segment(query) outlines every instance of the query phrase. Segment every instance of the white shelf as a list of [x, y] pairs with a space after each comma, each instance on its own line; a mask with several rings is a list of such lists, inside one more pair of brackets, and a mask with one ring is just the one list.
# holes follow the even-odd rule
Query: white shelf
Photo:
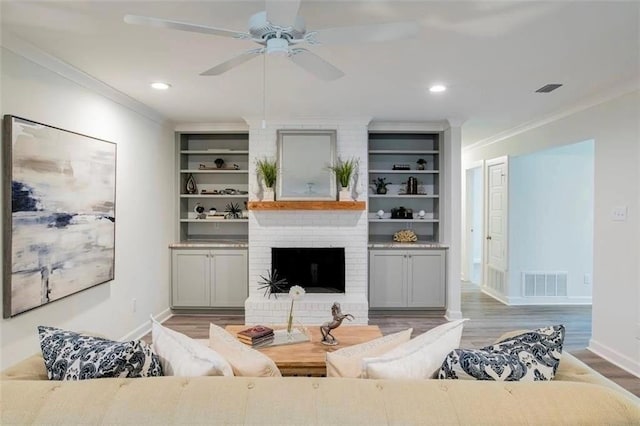
[[414, 154], [431, 155], [439, 154], [439, 150], [369, 150], [368, 153], [374, 155], [378, 154], [395, 155]]
[[180, 219], [180, 222], [185, 223], [237, 223], [239, 222], [248, 223], [248, 219]]
[[369, 198], [439, 198], [439, 195], [419, 194], [369, 194]]
[[181, 150], [180, 153], [190, 155], [206, 155], [210, 154], [221, 155], [248, 155], [249, 151], [247, 150]]
[[379, 169], [370, 169], [368, 174], [438, 174], [440, 170], [401, 170]]
[[382, 219], [374, 218], [369, 218], [368, 222], [373, 223], [388, 223], [395, 222], [393, 223], [411, 222], [434, 223], [438, 223], [440, 219], [392, 219], [386, 218]]
[[208, 194], [204, 195], [200, 194], [182, 194], [181, 193], [180, 198], [192, 199], [193, 198], [205, 198], [209, 199], [214, 198], [247, 198], [250, 196], [247, 194], [214, 194], [210, 195]]
[[184, 174], [189, 173], [203, 173], [224, 174], [247, 174], [248, 170], [223, 169], [222, 169], [183, 169], [179, 171]]

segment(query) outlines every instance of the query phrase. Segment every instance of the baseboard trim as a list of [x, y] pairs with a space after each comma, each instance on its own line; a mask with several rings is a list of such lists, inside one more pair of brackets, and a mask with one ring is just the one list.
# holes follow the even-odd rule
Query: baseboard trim
[[481, 289], [482, 292], [487, 295], [506, 305], [509, 305], [509, 303], [506, 297], [506, 296], [494, 291], [486, 286], [482, 286]]
[[576, 297], [508, 297], [507, 300], [508, 305], [513, 306], [538, 305], [592, 305], [592, 298], [590, 297], [574, 296]]
[[448, 321], [452, 321], [462, 319], [462, 312], [458, 310], [459, 311], [455, 311], [447, 309], [445, 313], [445, 317]]
[[588, 350], [621, 368], [631, 374], [632, 374], [640, 379], [640, 363], [592, 339], [591, 339], [587, 348]]
[[[137, 340], [143, 337], [151, 331], [151, 325], [150, 320], [146, 320], [144, 323], [122, 337], [119, 339], [122, 341]], [[156, 320], [161, 323], [173, 316], [173, 314], [169, 308], [168, 308], [155, 315], [153, 315]]]

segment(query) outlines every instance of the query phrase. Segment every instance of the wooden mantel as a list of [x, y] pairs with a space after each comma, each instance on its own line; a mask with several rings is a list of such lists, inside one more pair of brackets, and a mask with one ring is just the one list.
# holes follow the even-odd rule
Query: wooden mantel
[[366, 201], [265, 201], [251, 201], [247, 203], [248, 210], [365, 210], [366, 206]]

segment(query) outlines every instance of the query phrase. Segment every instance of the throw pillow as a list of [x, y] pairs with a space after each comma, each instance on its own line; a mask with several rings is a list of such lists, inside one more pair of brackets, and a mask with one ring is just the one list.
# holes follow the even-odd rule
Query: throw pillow
[[450, 351], [459, 347], [464, 323], [467, 319], [461, 319], [443, 324], [432, 329], [399, 346], [379, 357], [363, 359], [363, 377], [376, 379], [419, 378], [433, 378], [437, 373], [443, 360]]
[[550, 380], [554, 377], [561, 358], [565, 329], [563, 325], [557, 325], [526, 332], [505, 339], [491, 346], [479, 349], [457, 349], [448, 354], [441, 367], [438, 377], [442, 379], [469, 379], [507, 381], [537, 381]]
[[358, 378], [362, 377], [362, 360], [367, 357], [373, 357], [381, 355], [410, 340], [413, 329], [411, 328], [406, 330], [388, 335], [363, 343], [343, 348], [326, 354], [326, 363], [327, 377], [339, 377]]
[[233, 372], [229, 363], [218, 353], [183, 334], [167, 328], [163, 326], [152, 318], [152, 335], [153, 347], [159, 358], [165, 375], [172, 376], [194, 377], [199, 376], [233, 376]]
[[236, 337], [231, 334], [224, 329], [214, 324], [210, 324], [209, 341], [209, 346], [228, 360], [236, 376], [257, 377], [280, 377], [281, 373], [273, 360], [260, 352], [238, 341]]
[[49, 380], [80, 380], [96, 378], [117, 377], [145, 377], [162, 375], [162, 368], [158, 358], [149, 345], [142, 341], [117, 342], [106, 339], [81, 334], [52, 327], [40, 326], [38, 328], [41, 348]]

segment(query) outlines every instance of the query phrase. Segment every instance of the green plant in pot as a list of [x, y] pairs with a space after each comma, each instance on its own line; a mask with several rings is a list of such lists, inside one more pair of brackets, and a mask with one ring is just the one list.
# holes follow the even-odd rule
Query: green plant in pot
[[376, 194], [386, 194], [387, 192], [387, 187], [390, 183], [386, 182], [386, 178], [381, 178], [379, 177], [372, 182], [375, 186]]
[[328, 167], [336, 174], [336, 178], [342, 189], [340, 193], [340, 200], [350, 200], [350, 193], [348, 190], [349, 184], [358, 167], [358, 160], [353, 158], [345, 161], [341, 160], [343, 159], [338, 158], [336, 165]]
[[263, 180], [264, 187], [263, 194], [263, 200], [268, 201], [266, 200], [273, 201], [274, 199], [274, 194], [273, 189], [276, 182], [277, 176], [277, 161], [264, 158], [258, 160], [256, 164], [257, 173], [259, 177]]

